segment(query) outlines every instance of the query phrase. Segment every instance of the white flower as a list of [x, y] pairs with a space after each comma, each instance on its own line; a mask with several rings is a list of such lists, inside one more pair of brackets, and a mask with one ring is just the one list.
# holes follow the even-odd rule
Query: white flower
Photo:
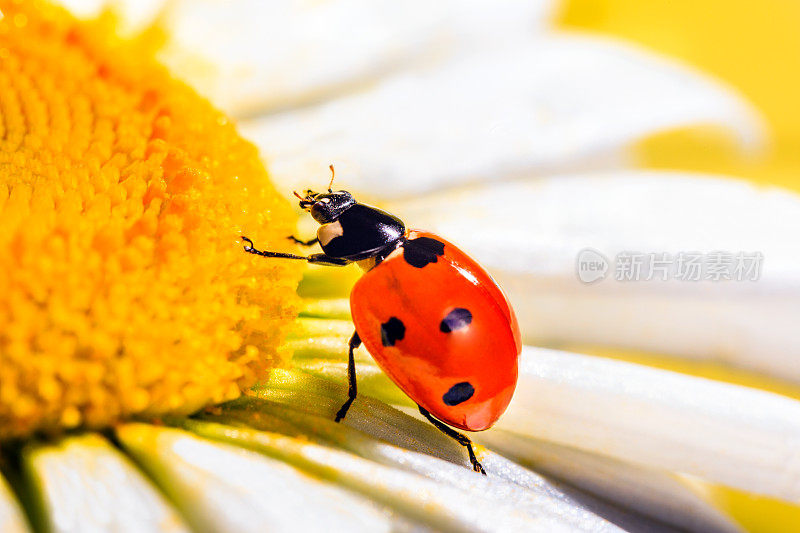
[[[287, 190], [323, 183], [328, 163], [336, 164], [338, 186], [402, 214], [407, 223], [443, 234], [482, 261], [504, 286], [517, 310], [526, 344], [646, 350], [671, 356], [716, 361], [796, 382], [800, 342], [793, 329], [800, 320], [800, 197], [781, 190], [761, 189], [727, 177], [642, 171], [631, 168], [628, 151], [637, 141], [668, 129], [712, 124], [727, 129], [745, 152], [755, 153], [766, 140], [759, 115], [727, 87], [686, 66], [618, 42], [551, 30], [549, 2], [472, 0], [434, 2], [199, 0], [171, 3], [164, 17], [171, 32], [162, 59], [237, 119], [242, 131], [260, 146], [278, 184]], [[121, 451], [99, 437], [79, 437], [27, 450], [22, 466], [37, 482], [46, 525], [56, 530], [182, 530], [187, 525], [198, 530], [396, 530], [569, 531], [658, 530], [668, 526], [699, 531], [737, 531], [739, 526], [705, 497], [699, 479], [787, 501], [800, 499], [800, 403], [788, 397], [626, 362], [528, 346], [522, 351], [519, 387], [511, 406], [496, 428], [473, 437], [493, 450], [479, 450], [488, 478], [473, 474], [460, 447], [402, 410], [413, 406], [361, 351], [358, 366], [361, 394], [342, 425], [331, 422], [344, 395], [346, 340], [352, 330], [344, 300], [309, 301], [294, 341], [297, 369], [278, 373], [249, 397], [198, 420], [177, 420], [171, 430], [137, 423], [116, 430]], [[764, 261], [758, 282], [616, 281], [612, 276], [590, 285], [576, 276], [576, 257], [590, 247], [609, 260], [621, 253], [760, 252]], [[159, 0], [123, 3], [131, 32], [145, 24], [162, 6]], [[0, 530], [21, 527], [18, 510], [0, 484]], [[305, 294], [320, 297], [312, 282], [328, 274], [310, 270]], [[65, 2], [88, 14], [102, 2]], [[131, 458], [164, 490], [166, 500], [131, 462]]]

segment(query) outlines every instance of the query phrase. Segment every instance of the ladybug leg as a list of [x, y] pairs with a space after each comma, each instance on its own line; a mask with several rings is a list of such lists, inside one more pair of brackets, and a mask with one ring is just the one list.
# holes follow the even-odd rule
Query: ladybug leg
[[349, 388], [347, 401], [342, 406], [336, 414], [335, 422], [340, 422], [346, 415], [352, 403], [357, 396], [357, 383], [354, 356], [354, 350], [360, 346], [362, 342], [357, 332], [354, 333], [349, 342], [348, 375]]
[[241, 239], [247, 243], [244, 248], [244, 251], [253, 254], [271, 258], [281, 258], [299, 260], [304, 260], [310, 263], [331, 266], [344, 266], [350, 263], [348, 259], [333, 257], [329, 256], [323, 253], [313, 254], [309, 256], [302, 256], [289, 253], [267, 251], [263, 251], [255, 249], [252, 240], [242, 235]]
[[287, 239], [291, 240], [295, 243], [304, 246], [312, 246], [318, 242], [320, 240], [316, 237], [314, 238], [306, 241], [299, 239], [292, 235], [287, 237]]
[[351, 263], [350, 261], [346, 259], [329, 256], [323, 253], [317, 253], [304, 258], [311, 264], [319, 264], [327, 266], [345, 266]]
[[485, 470], [477, 459], [473, 449], [471, 440], [467, 436], [456, 431], [436, 419], [426, 410], [423, 407], [419, 406], [419, 410], [422, 415], [438, 429], [466, 448], [468, 453], [473, 470], [486, 476]]

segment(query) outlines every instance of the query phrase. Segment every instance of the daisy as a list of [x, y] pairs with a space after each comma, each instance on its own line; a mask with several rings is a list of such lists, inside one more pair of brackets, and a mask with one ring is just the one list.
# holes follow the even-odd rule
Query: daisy
[[[0, 530], [107, 531], [419, 530], [530, 531], [741, 530], [741, 512], [728, 503], [752, 499], [790, 517], [800, 493], [800, 403], [792, 383], [800, 378], [792, 359], [800, 348], [791, 327], [800, 320], [797, 235], [800, 199], [794, 194], [720, 176], [636, 170], [631, 162], [632, 146], [662, 131], [711, 125], [726, 132], [742, 152], [755, 158], [767, 141], [762, 119], [730, 88], [684, 65], [611, 40], [553, 31], [549, 2], [299, 2], [121, 2], [119, 18], [97, 12], [101, 2], [68, 1], [68, 11], [44, 2], [0, 2], [0, 112], [3, 128], [0, 158], [0, 464]], [[346, 294], [359, 273], [353, 268], [330, 270], [246, 255], [239, 236], [246, 233], [262, 247], [289, 251], [297, 214], [287, 201], [293, 189], [323, 184], [330, 163], [337, 165], [337, 186], [400, 215], [410, 224], [448, 236], [486, 266], [506, 290], [519, 316], [525, 345], [515, 399], [494, 429], [473, 435], [487, 477], [474, 474], [463, 449], [417, 416], [414, 404], [381, 372], [363, 348], [356, 353], [360, 395], [341, 424], [332, 421], [346, 395], [347, 340], [353, 331]], [[683, 260], [690, 254], [760, 260], [748, 276], [688, 279]], [[661, 277], [625, 270], [638, 255], [668, 264]], [[581, 253], [600, 264], [602, 277], [582, 278]], [[311, 234], [314, 225], [303, 219], [298, 231]]]

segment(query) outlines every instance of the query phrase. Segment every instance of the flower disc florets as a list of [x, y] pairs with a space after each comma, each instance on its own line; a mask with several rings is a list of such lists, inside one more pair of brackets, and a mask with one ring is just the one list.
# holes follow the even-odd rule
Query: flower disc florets
[[157, 31], [128, 41], [117, 36], [112, 15], [92, 21], [77, 21], [64, 10], [45, 3], [0, 1], [0, 246], [0, 439], [79, 425], [100, 427], [131, 416], [191, 412], [206, 404], [231, 399], [280, 362], [278, 355], [283, 330], [293, 317], [299, 266], [289, 262], [267, 261], [244, 254], [237, 239], [241, 232], [258, 237], [259, 244], [277, 247], [291, 231], [294, 219], [289, 204], [274, 191], [255, 147], [241, 138], [228, 120], [190, 88], [175, 80], [155, 59]]

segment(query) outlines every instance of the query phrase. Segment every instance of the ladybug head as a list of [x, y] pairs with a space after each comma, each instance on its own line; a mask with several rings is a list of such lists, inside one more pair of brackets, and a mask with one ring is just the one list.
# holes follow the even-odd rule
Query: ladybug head
[[295, 195], [300, 199], [299, 206], [309, 212], [316, 221], [321, 224], [327, 224], [335, 221], [348, 209], [356, 203], [352, 195], [346, 191], [329, 191], [325, 193], [317, 193], [311, 190], [307, 190], [304, 197], [295, 192]]

